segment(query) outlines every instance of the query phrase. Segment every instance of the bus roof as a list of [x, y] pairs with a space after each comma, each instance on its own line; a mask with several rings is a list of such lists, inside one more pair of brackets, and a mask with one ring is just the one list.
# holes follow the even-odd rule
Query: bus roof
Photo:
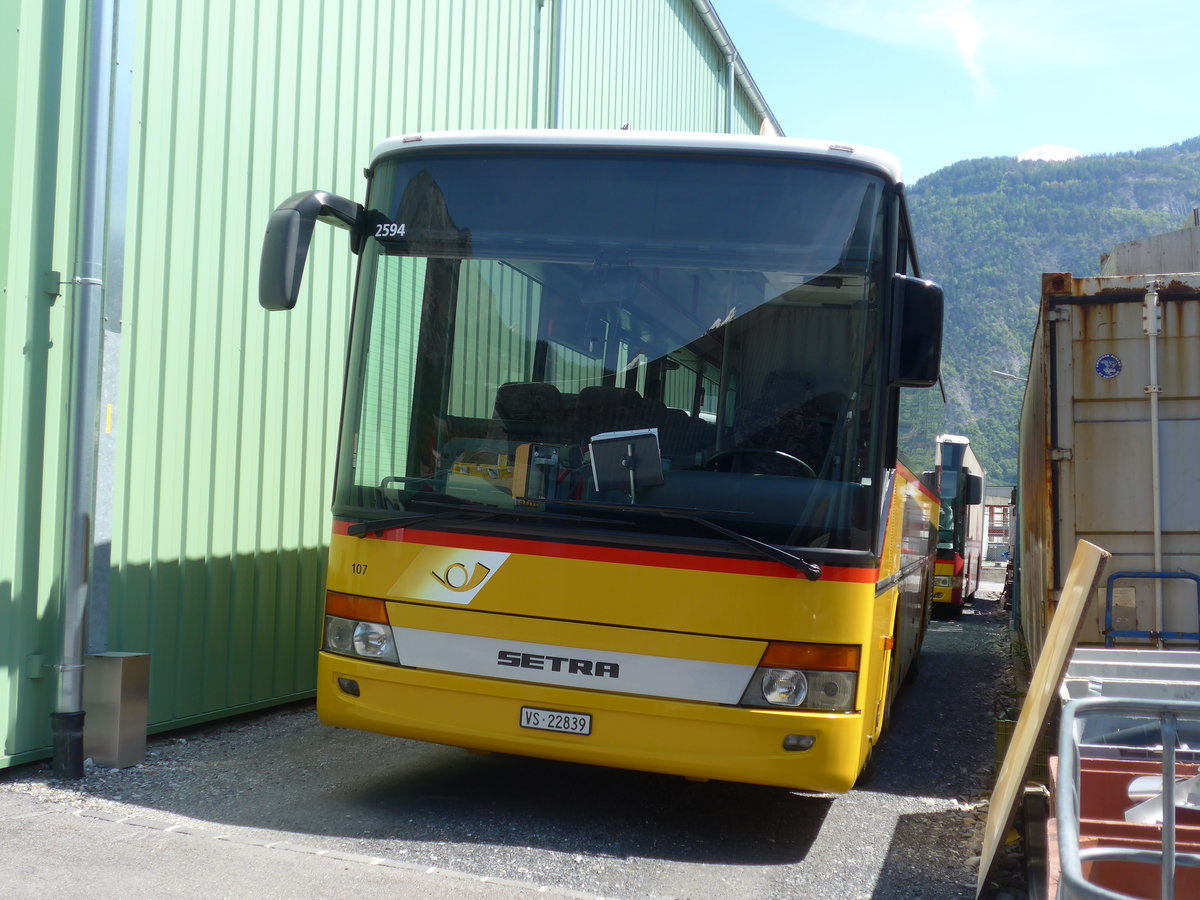
[[897, 183], [902, 181], [899, 161], [892, 153], [872, 147], [816, 140], [754, 135], [615, 130], [528, 129], [524, 130], [487, 130], [416, 133], [388, 138], [375, 147], [372, 156], [372, 166], [381, 159], [399, 151], [417, 146], [445, 148], [472, 146], [607, 149], [619, 148], [660, 150], [704, 150], [766, 153], [846, 162], [877, 171]]

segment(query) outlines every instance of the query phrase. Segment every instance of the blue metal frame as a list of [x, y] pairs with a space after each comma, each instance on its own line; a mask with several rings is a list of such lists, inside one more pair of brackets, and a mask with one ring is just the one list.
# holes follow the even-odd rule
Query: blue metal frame
[[1197, 614], [1200, 621], [1200, 577], [1194, 574], [1181, 572], [1116, 572], [1109, 576], [1106, 590], [1105, 633], [1105, 646], [1111, 649], [1114, 645], [1114, 639], [1120, 637], [1133, 637], [1148, 638], [1156, 641], [1171, 639], [1197, 641], [1200, 645], [1200, 631], [1190, 632], [1164, 632], [1125, 630], [1114, 630], [1112, 621], [1114, 588], [1114, 582], [1121, 578], [1170, 579], [1191, 579], [1197, 590]]

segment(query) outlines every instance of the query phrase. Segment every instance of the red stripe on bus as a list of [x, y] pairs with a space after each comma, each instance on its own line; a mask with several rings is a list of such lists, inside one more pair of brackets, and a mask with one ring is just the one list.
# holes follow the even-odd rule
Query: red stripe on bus
[[921, 479], [904, 465], [901, 463], [897, 463], [897, 472], [904, 475], [909, 483], [913, 483], [930, 499], [935, 501], [939, 500], [931, 488], [926, 485]]
[[[478, 535], [456, 534], [452, 537], [440, 532], [397, 528], [370, 535], [365, 539], [371, 539], [475, 550], [514, 553], [525, 555], [594, 561], [665, 568], [677, 568], [719, 573], [767, 576], [804, 577], [783, 563], [740, 559], [580, 545], [509, 538], [495, 538]], [[822, 566], [822, 580], [850, 583], [875, 584], [880, 570], [870, 567]], [[350, 522], [333, 521], [333, 534], [346, 535]]]

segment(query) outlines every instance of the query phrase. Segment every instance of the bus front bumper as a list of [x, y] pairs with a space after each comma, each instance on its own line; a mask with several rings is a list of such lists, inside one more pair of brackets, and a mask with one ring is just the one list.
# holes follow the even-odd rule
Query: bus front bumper
[[961, 587], [944, 587], [938, 586], [933, 589], [931, 599], [934, 604], [941, 604], [960, 607], [963, 605], [963, 599]]
[[[841, 793], [853, 787], [869, 750], [861, 713], [824, 713], [736, 707], [580, 690], [392, 666], [323, 652], [319, 654], [317, 704], [320, 720], [325, 724], [472, 749], [684, 776], [778, 786], [791, 789]], [[520, 725], [525, 707], [591, 717], [589, 735], [535, 730]], [[785, 740], [794, 735], [815, 738], [808, 750], [785, 750]]]

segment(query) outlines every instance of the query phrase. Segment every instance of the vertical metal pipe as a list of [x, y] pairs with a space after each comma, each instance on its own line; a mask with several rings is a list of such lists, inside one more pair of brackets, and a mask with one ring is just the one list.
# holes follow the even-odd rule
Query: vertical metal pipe
[[727, 59], [727, 76], [726, 95], [727, 105], [725, 129], [726, 133], [733, 133], [735, 117], [736, 72], [735, 57], [731, 52]]
[[60, 778], [80, 778], [83, 772], [83, 681], [84, 625], [90, 586], [95, 474], [97, 457], [100, 344], [100, 330], [103, 301], [104, 225], [108, 140], [108, 103], [110, 94], [113, 35], [113, 0], [94, 0], [90, 6], [85, 77], [86, 127], [83, 150], [83, 172], [78, 201], [81, 223], [73, 279], [70, 380], [67, 475], [61, 587], [61, 645], [58, 664], [58, 690], [55, 710], [52, 714], [54, 772]]
[[540, 84], [541, 49], [541, 18], [546, 0], [533, 0], [534, 4], [532, 27], [531, 93], [530, 114], [531, 118], [530, 127], [535, 129], [541, 126], [541, 116], [542, 106], [539, 94]]
[[1163, 747], [1162, 789], [1161, 882], [1161, 900], [1175, 900], [1176, 855], [1176, 745], [1178, 730], [1178, 720], [1174, 713], [1162, 712], [1160, 730]]
[[[1153, 571], [1163, 572], [1162, 550], [1161, 497], [1159, 397], [1161, 391], [1158, 369], [1158, 338], [1161, 333], [1161, 312], [1156, 281], [1150, 281], [1147, 286], [1143, 310], [1143, 329], [1148, 341], [1149, 369], [1149, 383], [1146, 388], [1150, 404], [1150, 455], [1152, 486]], [[1154, 631], [1161, 634], [1164, 623], [1163, 579], [1154, 579], [1155, 600], [1154, 613]], [[1157, 641], [1159, 649], [1164, 645], [1160, 636]]]
[[86, 625], [86, 653], [91, 654], [108, 651], [109, 573], [111, 567], [115, 485], [117, 465], [117, 429], [121, 419], [119, 390], [122, 343], [122, 305], [124, 266], [133, 85], [133, 59], [135, 31], [135, 8], [139, 0], [114, 0], [111, 78], [107, 121], [108, 143], [103, 235], [104, 275], [100, 357], [100, 388], [98, 402], [98, 453], [96, 466], [92, 569], [98, 574], [90, 581]]
[[565, 56], [565, 23], [566, 19], [565, 6], [565, 0], [555, 0], [555, 63], [554, 86], [553, 129], [563, 128], [563, 121]]

